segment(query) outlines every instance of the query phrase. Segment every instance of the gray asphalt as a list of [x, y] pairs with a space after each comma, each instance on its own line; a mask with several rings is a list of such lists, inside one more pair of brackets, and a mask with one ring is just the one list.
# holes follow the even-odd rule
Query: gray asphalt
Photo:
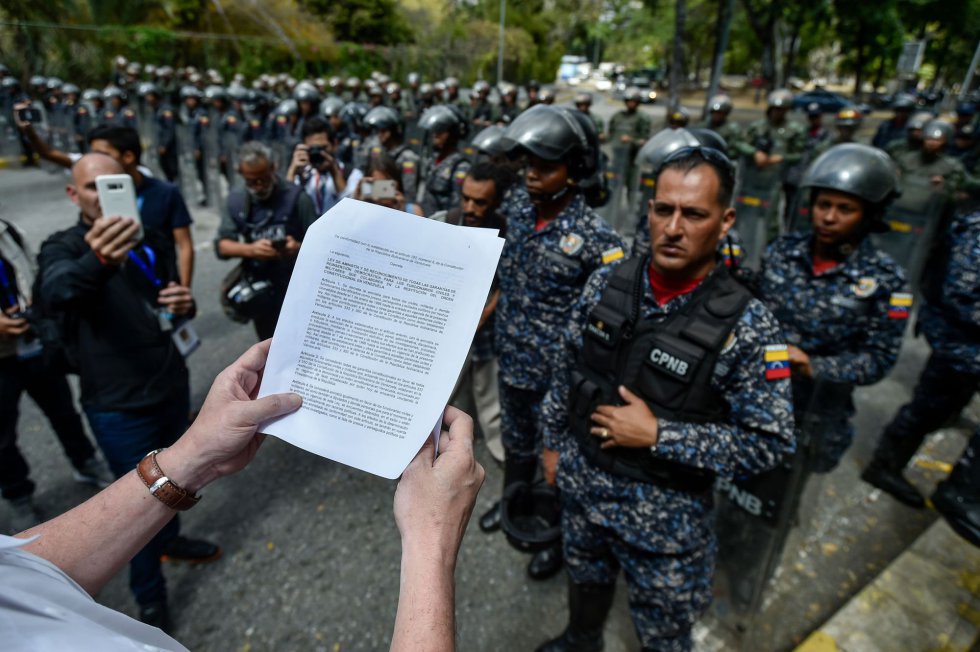
[[[193, 650], [379, 650], [388, 647], [398, 591], [399, 539], [390, 510], [395, 484], [314, 456], [270, 437], [254, 463], [242, 473], [208, 487], [200, 504], [183, 519], [184, 533], [220, 542], [225, 556], [218, 563], [197, 567], [174, 565], [166, 567], [177, 638]], [[822, 622], [932, 522], [934, 513], [910, 511], [858, 481], [857, 474], [869, 455], [878, 431], [907, 397], [927, 352], [922, 341], [909, 339], [895, 372], [876, 386], [858, 391], [858, 438], [839, 469], [810, 488], [813, 504], [790, 540], [763, 616], [752, 624], [729, 617], [722, 601], [698, 629], [698, 650], [733, 649], [745, 626], [765, 639], [751, 649], [787, 649]], [[510, 548], [502, 536], [481, 534], [474, 520], [466, 533], [457, 568], [457, 622], [459, 650], [530, 650], [565, 624], [565, 580], [562, 575], [540, 584], [528, 581], [523, 570], [528, 558]], [[199, 406], [214, 376], [256, 340], [251, 328], [228, 321], [216, 303], [219, 283], [232, 264], [215, 259], [210, 246], [218, 221], [216, 210], [192, 208], [197, 256], [194, 290], [201, 308], [195, 324], [204, 344], [190, 359], [193, 405]], [[63, 192], [65, 174], [14, 168], [0, 170], [0, 216], [22, 227], [35, 247], [51, 232], [73, 225], [77, 215]], [[20, 442], [38, 486], [36, 501], [50, 517], [95, 494], [71, 481], [70, 469], [49, 427], [31, 400], [21, 401]], [[624, 591], [620, 590], [606, 634], [608, 651], [639, 649], [628, 616]], [[923, 453], [924, 460], [953, 460], [963, 445], [964, 423], [935, 436]], [[477, 517], [492, 504], [499, 491], [501, 472], [482, 445], [476, 453], [489, 472], [474, 513]], [[135, 616], [124, 571], [97, 597], [100, 602]], [[916, 466], [910, 475], [926, 491], [942, 474]], [[5, 527], [9, 511], [0, 503], [0, 527]], [[977, 419], [975, 404], [967, 416]]]

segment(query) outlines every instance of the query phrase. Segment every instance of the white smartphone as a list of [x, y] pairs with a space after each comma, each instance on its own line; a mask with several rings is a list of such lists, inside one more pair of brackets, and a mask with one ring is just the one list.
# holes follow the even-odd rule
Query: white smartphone
[[118, 174], [114, 175], [100, 175], [96, 177], [95, 181], [103, 216], [119, 216], [135, 220], [139, 227], [135, 240], [140, 241], [144, 239], [144, 232], [138, 208], [134, 184], [132, 178], [126, 174]]

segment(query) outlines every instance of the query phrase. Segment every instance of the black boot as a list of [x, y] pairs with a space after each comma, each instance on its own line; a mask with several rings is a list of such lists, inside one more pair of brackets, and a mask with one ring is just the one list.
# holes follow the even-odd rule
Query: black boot
[[600, 652], [604, 649], [603, 630], [605, 621], [614, 599], [615, 585], [585, 584], [576, 584], [569, 581], [569, 624], [560, 636], [545, 643], [538, 647], [535, 652]]
[[[537, 468], [537, 460], [533, 458], [519, 458], [515, 460], [513, 455], [506, 454], [504, 464], [504, 479], [503, 486], [505, 490], [511, 484], [517, 482], [532, 482]], [[501, 517], [501, 501], [497, 500], [490, 509], [479, 518], [479, 526], [482, 531], [488, 533], [494, 532], [500, 529]]]
[[549, 579], [559, 572], [563, 566], [563, 557], [561, 543], [560, 541], [555, 544], [545, 549], [535, 553], [528, 565], [527, 572], [530, 578], [538, 581]]
[[895, 470], [873, 460], [860, 475], [862, 480], [889, 494], [902, 503], [911, 507], [919, 509], [924, 508], [925, 502], [923, 497], [915, 486], [905, 479], [900, 470]]
[[980, 498], [977, 494], [977, 489], [960, 486], [947, 480], [938, 484], [936, 489], [931, 498], [936, 511], [940, 513], [955, 532], [974, 545], [980, 547]]

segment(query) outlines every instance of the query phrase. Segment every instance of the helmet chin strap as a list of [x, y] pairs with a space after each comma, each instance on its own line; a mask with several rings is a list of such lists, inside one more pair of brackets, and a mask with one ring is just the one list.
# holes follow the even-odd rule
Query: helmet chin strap
[[571, 184], [567, 184], [560, 190], [554, 193], [527, 192], [532, 203], [552, 203], [564, 197], [575, 186]]

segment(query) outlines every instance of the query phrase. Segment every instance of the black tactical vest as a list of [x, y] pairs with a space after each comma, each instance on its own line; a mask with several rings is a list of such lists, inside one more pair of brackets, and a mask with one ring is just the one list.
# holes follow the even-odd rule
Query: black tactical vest
[[599, 302], [591, 312], [583, 336], [583, 345], [570, 390], [570, 425], [587, 459], [604, 470], [638, 480], [694, 492], [709, 491], [714, 477], [709, 471], [654, 457], [646, 448], [600, 448], [601, 440], [589, 432], [593, 425], [590, 416], [598, 405], [622, 405], [616, 388], [622, 384], [641, 397], [657, 417], [671, 420], [705, 423], [725, 419], [729, 408], [721, 396], [710, 387], [716, 361], [752, 295], [750, 291], [732, 277], [725, 266], [719, 265], [695, 291], [684, 306], [663, 318], [639, 319], [640, 307], [649, 257], [636, 257], [622, 264], [614, 271]]

